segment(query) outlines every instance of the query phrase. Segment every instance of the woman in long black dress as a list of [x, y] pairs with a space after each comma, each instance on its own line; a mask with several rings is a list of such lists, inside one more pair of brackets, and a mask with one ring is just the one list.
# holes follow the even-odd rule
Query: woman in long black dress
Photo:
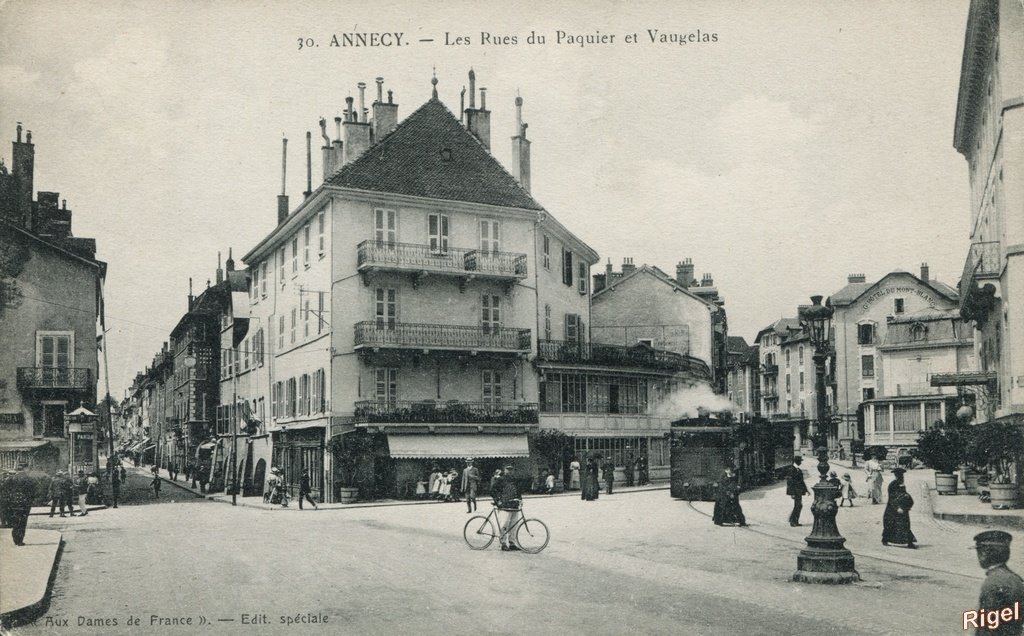
[[905, 469], [896, 468], [892, 471], [895, 477], [888, 487], [888, 500], [883, 517], [883, 524], [882, 545], [893, 544], [905, 544], [907, 548], [916, 549], [916, 538], [911, 530], [909, 513], [914, 503], [913, 499], [906, 491], [904, 480]]
[[582, 478], [582, 488], [581, 499], [588, 501], [596, 500], [598, 497], [598, 468], [597, 463], [594, 457], [588, 457]]
[[739, 501], [739, 494], [740, 490], [738, 479], [734, 473], [732, 467], [726, 467], [723, 475], [720, 480], [713, 513], [713, 522], [717, 525], [721, 525], [735, 523], [742, 527], [747, 525]]

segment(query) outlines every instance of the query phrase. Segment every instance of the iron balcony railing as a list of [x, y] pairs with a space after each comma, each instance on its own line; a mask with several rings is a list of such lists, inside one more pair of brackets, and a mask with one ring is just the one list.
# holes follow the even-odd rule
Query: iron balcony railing
[[357, 245], [357, 268], [361, 270], [375, 267], [437, 272], [458, 275], [483, 275], [510, 278], [525, 278], [527, 274], [527, 254], [519, 253], [449, 247], [445, 249], [433, 248], [428, 245], [366, 240]]
[[777, 375], [779, 369], [778, 365], [774, 364], [766, 364], [762, 365], [760, 371], [762, 375]]
[[999, 275], [1001, 268], [1001, 255], [1000, 244], [997, 240], [971, 243], [961, 280], [966, 280], [970, 278]]
[[405, 323], [381, 321], [363, 321], [355, 324], [355, 347], [417, 348], [428, 349], [488, 350], [528, 352], [531, 346], [531, 333], [530, 329], [473, 326]]
[[630, 346], [551, 340], [539, 340], [537, 360], [553, 363], [640, 367], [675, 372], [688, 372], [699, 378], [711, 378], [709, 366], [700, 359], [675, 352], [654, 349], [644, 345]]
[[502, 402], [424, 401], [376, 401], [368, 400], [355, 402], [354, 423], [432, 424], [457, 423], [498, 424], [538, 424], [538, 403]]
[[779, 396], [777, 388], [773, 387], [764, 389], [761, 393], [761, 397], [767, 400], [777, 400]]
[[17, 385], [23, 389], [53, 389], [90, 390], [93, 385], [91, 369], [85, 368], [31, 367], [19, 367], [17, 371]]

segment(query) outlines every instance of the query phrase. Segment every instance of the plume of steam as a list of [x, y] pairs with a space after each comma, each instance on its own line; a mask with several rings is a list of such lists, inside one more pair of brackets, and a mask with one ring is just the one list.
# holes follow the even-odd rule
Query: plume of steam
[[723, 412], [737, 412], [743, 409], [722, 395], [715, 394], [708, 385], [697, 385], [678, 389], [661, 400], [654, 410], [655, 415], [672, 419], [691, 418], [700, 416], [700, 410], [714, 413]]

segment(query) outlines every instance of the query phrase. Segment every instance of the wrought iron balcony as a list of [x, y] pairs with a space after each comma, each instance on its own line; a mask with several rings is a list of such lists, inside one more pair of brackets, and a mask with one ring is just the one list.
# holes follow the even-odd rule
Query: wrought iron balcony
[[499, 402], [495, 403], [451, 401], [366, 401], [355, 402], [354, 422], [366, 424], [445, 424], [449, 423], [482, 424], [538, 424], [538, 403], [512, 402]]
[[760, 369], [760, 373], [763, 375], [777, 375], [779, 369], [778, 365], [774, 364], [763, 364]]
[[992, 284], [985, 285], [985, 289], [978, 289], [978, 281], [985, 279], [997, 279], [1002, 269], [1002, 254], [1000, 243], [996, 241], [971, 243], [959, 285], [961, 314], [965, 319], [978, 321], [979, 327], [985, 322], [994, 304], [995, 288]]
[[778, 391], [776, 387], [771, 387], [764, 389], [761, 393], [761, 397], [767, 400], [777, 400], [779, 396]]
[[689, 372], [698, 378], [709, 379], [711, 375], [708, 365], [700, 359], [679, 353], [655, 349], [645, 345], [626, 346], [553, 340], [539, 340], [537, 361], [565, 364], [576, 364], [637, 367], [673, 372]]
[[48, 389], [86, 391], [92, 390], [93, 386], [92, 369], [84, 368], [30, 367], [18, 367], [17, 372], [17, 386], [23, 390], [44, 390]]
[[527, 277], [527, 254], [451, 247], [444, 249], [432, 248], [428, 245], [366, 240], [357, 245], [357, 268], [361, 273], [375, 269], [424, 273], [444, 274], [465, 277], [482, 277], [517, 280]]
[[527, 329], [473, 326], [364, 321], [355, 324], [355, 349], [374, 348], [480, 351], [529, 352], [531, 345], [531, 331]]

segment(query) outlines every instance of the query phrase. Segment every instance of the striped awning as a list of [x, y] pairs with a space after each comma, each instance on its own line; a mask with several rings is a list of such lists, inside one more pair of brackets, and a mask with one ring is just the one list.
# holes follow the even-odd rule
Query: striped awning
[[391, 458], [404, 459], [458, 458], [470, 457], [483, 458], [528, 457], [529, 453], [526, 434], [499, 435], [491, 434], [388, 434], [388, 441]]

